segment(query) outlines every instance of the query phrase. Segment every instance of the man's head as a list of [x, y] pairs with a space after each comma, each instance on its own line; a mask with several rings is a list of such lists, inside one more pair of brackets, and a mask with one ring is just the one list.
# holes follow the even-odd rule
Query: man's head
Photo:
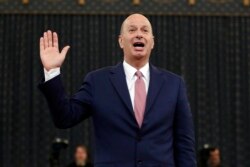
[[74, 154], [76, 164], [79, 165], [85, 165], [87, 161], [88, 157], [87, 148], [83, 145], [78, 145], [75, 150], [75, 156]]
[[209, 157], [207, 162], [209, 167], [219, 167], [221, 162], [220, 159], [220, 152], [218, 148], [210, 148], [209, 151]]
[[121, 32], [119, 38], [119, 44], [120, 46], [123, 50], [124, 54], [124, 58], [128, 63], [133, 64], [145, 64], [149, 59], [152, 50], [154, 46], [154, 38], [151, 24], [148, 19], [144, 16], [140, 14], [132, 14], [126, 18], [122, 24], [121, 28]]

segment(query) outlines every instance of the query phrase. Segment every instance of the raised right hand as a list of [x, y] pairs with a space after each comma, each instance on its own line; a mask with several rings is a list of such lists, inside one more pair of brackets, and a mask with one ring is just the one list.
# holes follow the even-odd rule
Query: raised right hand
[[61, 67], [62, 63], [63, 63], [70, 46], [66, 46], [61, 50], [63, 51], [59, 52], [58, 39], [57, 33], [55, 32], [52, 33], [49, 29], [46, 33], [45, 31], [43, 37], [40, 38], [40, 57], [44, 68], [48, 71], [51, 69], [59, 67]]

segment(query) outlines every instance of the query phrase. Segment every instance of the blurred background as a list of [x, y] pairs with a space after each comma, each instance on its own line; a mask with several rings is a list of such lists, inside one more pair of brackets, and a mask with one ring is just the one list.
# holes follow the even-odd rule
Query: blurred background
[[250, 167], [250, 36], [250, 0], [73, 0], [0, 0], [0, 167], [47, 167], [52, 166], [51, 159], [58, 158], [59, 166], [65, 166], [73, 160], [74, 152], [77, 145], [84, 144], [89, 150], [91, 159], [93, 143], [91, 119], [86, 121], [73, 128], [66, 130], [60, 130], [55, 128], [51, 119], [47, 104], [42, 94], [37, 90], [37, 85], [42, 78], [43, 72], [39, 57], [39, 39], [43, 32], [49, 29], [58, 32], [61, 48], [69, 44], [71, 48], [62, 69], [63, 82], [68, 93], [73, 94], [79, 87], [85, 75], [92, 70], [106, 66], [114, 65], [121, 61], [123, 56], [117, 42], [121, 23], [128, 14], [138, 12], [146, 15], [150, 20], [153, 26], [156, 44], [150, 60], [155, 65], [171, 71], [182, 76], [187, 85], [189, 99], [195, 123], [197, 158], [200, 166], [204, 153], [203, 149], [220, 150], [221, 167]]

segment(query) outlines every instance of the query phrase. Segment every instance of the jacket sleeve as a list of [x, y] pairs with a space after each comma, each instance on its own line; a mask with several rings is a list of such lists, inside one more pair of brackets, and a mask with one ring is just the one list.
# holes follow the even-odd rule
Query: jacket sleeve
[[180, 79], [179, 90], [178, 95], [178, 99], [176, 107], [174, 122], [174, 151], [175, 161], [176, 167], [196, 167], [196, 163], [195, 142], [194, 128], [193, 124], [192, 115], [187, 97], [185, 85], [182, 79]]
[[68, 97], [65, 92], [62, 81], [61, 80], [61, 75], [59, 75], [54, 78], [46, 82], [43, 82], [38, 85], [38, 87], [44, 95], [48, 103], [48, 104], [53, 121], [56, 127], [59, 128], [64, 129], [69, 128], [77, 124], [83, 120], [91, 116], [92, 97], [93, 95], [92, 93], [93, 89], [91, 75], [87, 75], [87, 76], [84, 81], [77, 93], [71, 97]]

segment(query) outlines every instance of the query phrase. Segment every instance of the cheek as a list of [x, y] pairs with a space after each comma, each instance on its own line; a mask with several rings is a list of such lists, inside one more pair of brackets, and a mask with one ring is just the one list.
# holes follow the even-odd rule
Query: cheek
[[132, 44], [131, 46], [132, 41], [128, 39], [127, 39], [123, 41], [123, 44], [124, 48], [131, 48]]
[[154, 41], [151, 40], [150, 43], [150, 49], [153, 49], [154, 47]]
[[123, 38], [123, 40], [124, 44], [129, 45], [132, 43], [133, 43], [133, 37], [131, 36], [127, 36]]

